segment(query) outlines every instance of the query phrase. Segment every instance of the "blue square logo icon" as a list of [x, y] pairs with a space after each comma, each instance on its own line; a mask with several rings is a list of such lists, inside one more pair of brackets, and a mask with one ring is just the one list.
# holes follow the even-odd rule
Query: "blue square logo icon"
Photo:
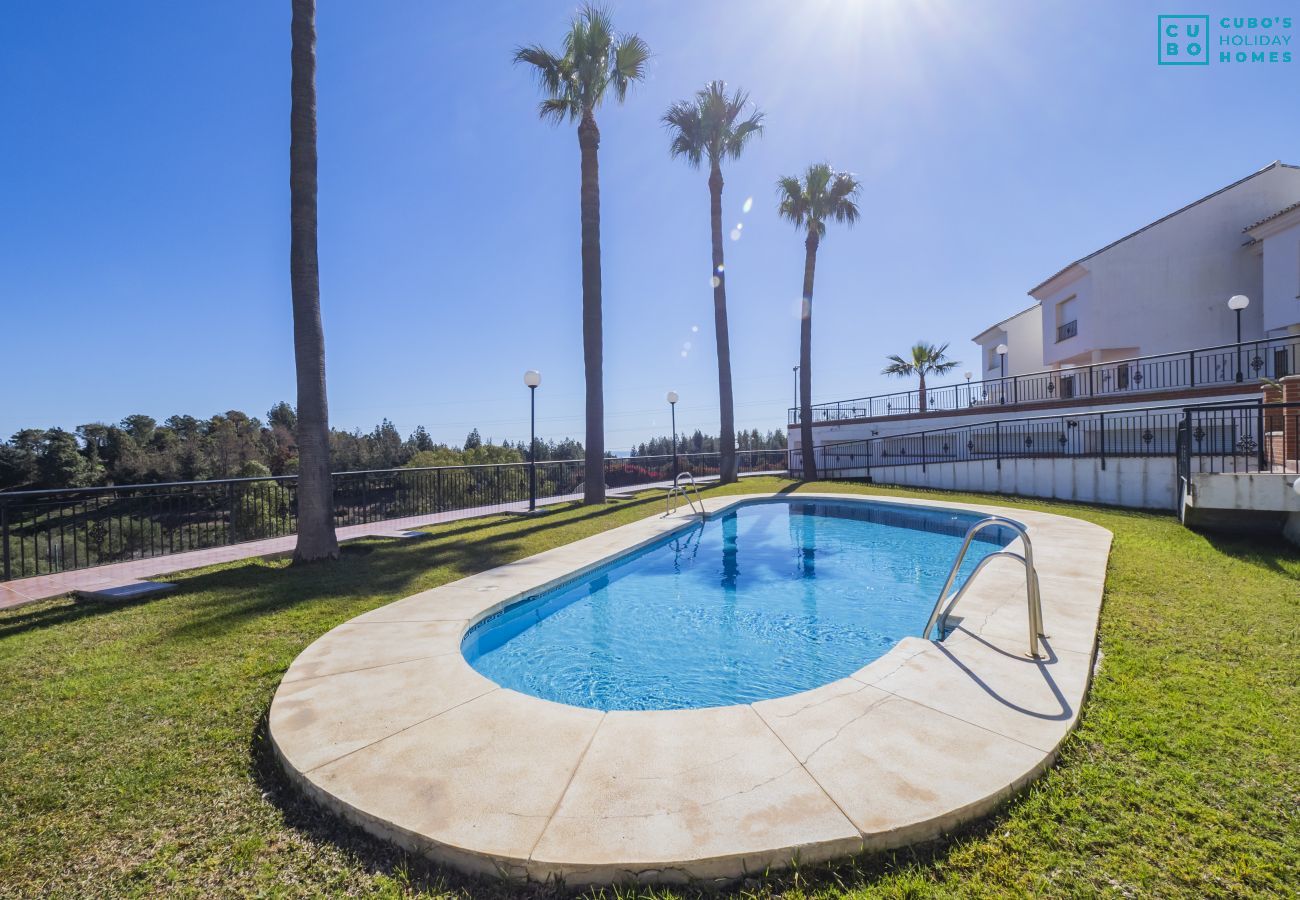
[[1206, 15], [1159, 15], [1158, 20], [1158, 64], [1163, 65], [1209, 65], [1208, 36], [1210, 18]]

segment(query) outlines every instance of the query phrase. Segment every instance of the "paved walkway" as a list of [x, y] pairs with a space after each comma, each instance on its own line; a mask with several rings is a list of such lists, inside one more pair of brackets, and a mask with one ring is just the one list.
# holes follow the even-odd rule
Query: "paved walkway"
[[[4, 582], [0, 584], [0, 611], [82, 590], [101, 590], [167, 574], [236, 560], [292, 553], [296, 544], [296, 535], [223, 546]], [[436, 524], [502, 513], [521, 513], [527, 511], [527, 500], [485, 508], [479, 508], [388, 520], [362, 525], [339, 527], [336, 532], [340, 542], [370, 536], [400, 537], [408, 530]], [[645, 490], [670, 487], [671, 481], [609, 489], [610, 496], [624, 496]], [[539, 507], [570, 502], [581, 499], [582, 494], [574, 493], [537, 501]], [[716, 476], [700, 477], [699, 482], [716, 481]], [[771, 473], [744, 473], [743, 477]]]

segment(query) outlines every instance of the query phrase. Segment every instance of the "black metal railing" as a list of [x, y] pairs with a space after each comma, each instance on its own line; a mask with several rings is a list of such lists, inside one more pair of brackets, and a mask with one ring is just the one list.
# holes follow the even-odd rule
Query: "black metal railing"
[[[296, 532], [297, 476], [271, 477], [0, 493], [0, 580], [9, 580], [290, 535]], [[341, 527], [452, 512], [484, 513], [526, 508], [529, 497], [529, 463], [341, 472], [333, 475], [335, 525]], [[719, 474], [718, 453], [678, 453], [675, 464], [673, 455], [606, 459], [606, 486], [614, 489], [671, 480], [676, 468], [702, 476]], [[583, 460], [537, 462], [537, 498], [544, 501], [580, 495], [584, 478]], [[786, 470], [786, 451], [739, 451], [738, 468], [743, 473]]]
[[1056, 342], [1061, 342], [1067, 339], [1077, 336], [1078, 330], [1078, 324], [1077, 320], [1072, 320], [1057, 326]]
[[1186, 409], [1180, 427], [1179, 465], [1181, 477], [1204, 473], [1267, 473], [1300, 474], [1300, 403], [1251, 403], [1190, 407]]
[[[901, 466], [928, 466], [943, 463], [989, 461], [1000, 467], [1003, 460], [1054, 458], [1097, 458], [1104, 469], [1107, 459], [1122, 457], [1186, 457], [1195, 472], [1241, 472], [1296, 471], [1295, 444], [1286, 442], [1283, 425], [1293, 430], [1300, 424], [1300, 404], [1266, 404], [1258, 402], [1243, 404], [1216, 404], [1188, 407], [1171, 405], [1119, 411], [1005, 419], [820, 445], [814, 450], [819, 473], [843, 477], [872, 477], [872, 470]], [[791, 451], [791, 471], [802, 468], [801, 452]]]
[[[814, 424], [847, 420], [1016, 406], [1065, 400], [1104, 398], [1115, 400], [1161, 391], [1256, 384], [1259, 378], [1280, 378], [1300, 371], [1300, 336], [1291, 336], [1190, 350], [928, 388], [923, 403], [920, 391], [913, 390], [813, 405], [811, 413]], [[799, 424], [799, 408], [791, 407], [787, 416], [790, 426]]]

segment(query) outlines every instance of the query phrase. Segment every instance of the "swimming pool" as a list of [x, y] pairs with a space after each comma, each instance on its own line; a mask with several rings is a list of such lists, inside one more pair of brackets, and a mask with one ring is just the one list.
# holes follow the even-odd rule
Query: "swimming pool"
[[[466, 660], [480, 673], [504, 687], [560, 703], [603, 710], [680, 709], [748, 703], [807, 690], [850, 675], [885, 652], [904, 636], [917, 634], [924, 625], [967, 529], [982, 516], [951, 510], [862, 502], [785, 498], [739, 504], [538, 595], [522, 599], [471, 627], [461, 645]], [[1015, 538], [1010, 529], [990, 528], [978, 535], [962, 566], [963, 579], [986, 556]]]

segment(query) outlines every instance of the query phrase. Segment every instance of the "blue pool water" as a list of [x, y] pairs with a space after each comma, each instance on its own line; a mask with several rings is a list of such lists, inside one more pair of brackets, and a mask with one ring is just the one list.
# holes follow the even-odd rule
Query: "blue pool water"
[[[845, 677], [880, 656], [904, 636], [920, 634], [968, 527], [981, 517], [973, 514], [863, 502], [805, 501], [792, 499], [745, 503], [535, 597], [525, 599], [472, 627], [462, 643], [465, 657], [476, 670], [505, 687], [558, 702], [603, 710], [695, 708], [743, 703], [795, 693]], [[983, 531], [966, 556], [963, 577], [985, 556], [1012, 540], [1009, 529], [993, 528]]]

